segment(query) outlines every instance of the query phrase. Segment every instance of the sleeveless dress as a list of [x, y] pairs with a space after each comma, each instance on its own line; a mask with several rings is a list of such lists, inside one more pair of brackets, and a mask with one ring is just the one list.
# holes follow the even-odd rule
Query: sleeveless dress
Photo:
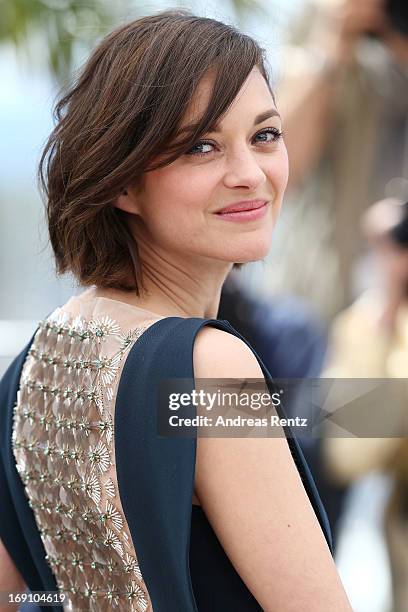
[[[194, 390], [193, 351], [195, 335], [205, 324], [217, 327], [246, 340], [226, 321], [198, 318], [164, 317], [120, 301], [93, 295], [92, 289], [71, 298], [41, 321], [31, 340], [10, 365], [0, 383], [0, 537], [31, 591], [58, 591], [66, 596], [64, 602], [43, 606], [43, 610], [174, 612], [249, 612], [262, 610], [226, 555], [200, 505], [192, 504], [197, 438], [170, 438], [157, 435], [156, 390], [162, 379], [179, 377], [188, 380]], [[312, 477], [296, 439], [290, 435], [290, 428], [284, 427], [288, 445], [332, 554], [330, 526]], [[272, 378], [255, 351], [269, 388], [273, 390]], [[193, 417], [196, 413], [194, 405], [186, 407], [183, 415]]]

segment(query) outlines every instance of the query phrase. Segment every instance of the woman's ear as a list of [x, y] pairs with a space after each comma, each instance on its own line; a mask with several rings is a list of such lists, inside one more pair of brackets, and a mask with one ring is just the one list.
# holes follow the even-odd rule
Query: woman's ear
[[115, 199], [113, 203], [115, 207], [132, 214], [139, 214], [139, 208], [138, 210], [137, 200], [136, 196], [134, 192], [131, 188], [127, 187], [122, 190], [119, 196]]

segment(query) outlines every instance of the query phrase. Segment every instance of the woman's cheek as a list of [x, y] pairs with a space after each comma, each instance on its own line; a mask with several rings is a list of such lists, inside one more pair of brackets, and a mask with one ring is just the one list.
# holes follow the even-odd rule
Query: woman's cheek
[[284, 143], [282, 143], [282, 148], [280, 153], [280, 157], [279, 164], [276, 166], [279, 170], [281, 184], [282, 186], [282, 190], [285, 190], [288, 182], [289, 174], [289, 164], [288, 155], [286, 147]]
[[177, 198], [183, 203], [197, 209], [203, 206], [203, 202], [207, 202], [208, 206], [208, 199], [211, 193], [214, 182], [212, 175], [209, 171], [207, 165], [207, 169], [203, 171], [203, 168], [196, 167], [187, 169], [185, 173], [177, 180], [175, 187], [175, 193], [177, 194]]

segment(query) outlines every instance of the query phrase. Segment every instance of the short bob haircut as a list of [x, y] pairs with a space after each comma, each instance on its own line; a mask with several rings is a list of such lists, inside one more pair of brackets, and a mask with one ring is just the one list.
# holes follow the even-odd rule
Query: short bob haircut
[[[266, 66], [265, 51], [252, 38], [217, 20], [198, 16], [185, 9], [163, 11], [137, 19], [118, 28], [106, 36], [94, 50], [70, 88], [61, 95], [54, 108], [55, 126], [46, 144], [39, 163], [38, 175], [40, 188], [44, 196], [50, 239], [55, 258], [57, 274], [72, 272], [81, 285], [134, 290], [138, 296], [143, 288], [142, 275], [137, 246], [126, 221], [126, 214], [112, 204], [127, 185], [134, 185], [143, 173], [170, 164], [187, 151], [226, 113], [252, 69], [257, 65], [274, 99]], [[208, 108], [198, 122], [180, 131], [181, 121], [201, 79], [210, 68], [215, 70], [215, 78]]]

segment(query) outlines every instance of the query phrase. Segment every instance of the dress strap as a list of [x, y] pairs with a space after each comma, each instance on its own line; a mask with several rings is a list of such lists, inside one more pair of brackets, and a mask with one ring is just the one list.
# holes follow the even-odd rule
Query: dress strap
[[[59, 591], [53, 574], [45, 559], [45, 550], [37, 527], [32, 509], [29, 507], [23, 484], [17, 470], [11, 442], [12, 437], [13, 414], [20, 380], [21, 372], [30, 347], [36, 334], [36, 330], [28, 343], [11, 363], [0, 381], [0, 537], [28, 587], [33, 591]], [[52, 612], [63, 611], [62, 606], [40, 606], [41, 610]]]
[[[191, 392], [194, 388], [193, 349], [196, 335], [203, 326], [210, 325], [233, 334], [242, 339], [253, 351], [261, 366], [269, 389], [274, 390], [274, 383], [264, 364], [249, 344], [228, 322], [214, 319], [168, 317], [155, 322], [139, 338], [130, 350], [123, 368], [116, 399], [115, 420], [115, 452], [119, 493], [143, 576], [152, 602], [154, 612], [198, 612], [189, 569], [190, 530], [196, 459], [197, 438], [163, 437], [158, 436], [157, 409], [157, 391], [162, 380], [181, 377], [187, 384], [183, 391]], [[331, 551], [332, 547], [329, 523], [311, 474], [296, 439], [288, 436], [288, 444]], [[196, 414], [195, 405], [183, 407], [183, 416], [194, 418]], [[279, 416], [285, 417], [284, 411], [277, 410]]]

